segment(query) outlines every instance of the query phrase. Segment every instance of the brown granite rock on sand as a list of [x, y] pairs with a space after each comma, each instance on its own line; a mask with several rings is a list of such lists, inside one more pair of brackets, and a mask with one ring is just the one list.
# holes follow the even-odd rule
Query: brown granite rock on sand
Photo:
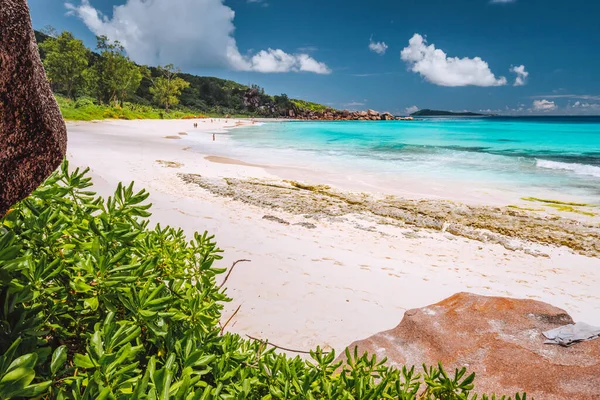
[[0, 0], [0, 185], [0, 217], [6, 212], [10, 206], [28, 195], [59, 166], [65, 155], [67, 138], [66, 127], [48, 82], [39, 56], [26, 0]]
[[468, 293], [458, 293], [434, 305], [418, 309], [409, 310], [397, 327], [351, 344], [350, 348], [358, 347], [359, 353], [366, 351], [381, 358], [388, 357], [388, 364], [419, 366], [423, 364], [434, 365], [441, 361], [446, 370], [452, 371], [463, 366], [476, 373], [475, 391], [479, 393], [492, 393], [512, 395], [517, 392], [526, 392], [529, 398], [544, 400], [596, 400], [600, 399], [600, 339], [576, 344], [568, 348], [544, 343], [543, 331], [574, 322], [565, 311], [540, 301], [481, 296]]

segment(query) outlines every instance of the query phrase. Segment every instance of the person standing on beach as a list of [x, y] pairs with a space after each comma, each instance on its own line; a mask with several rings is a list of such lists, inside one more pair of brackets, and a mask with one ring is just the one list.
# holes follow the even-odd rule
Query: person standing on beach
[[212, 138], [214, 142], [215, 140], [215, 134], [213, 132]]

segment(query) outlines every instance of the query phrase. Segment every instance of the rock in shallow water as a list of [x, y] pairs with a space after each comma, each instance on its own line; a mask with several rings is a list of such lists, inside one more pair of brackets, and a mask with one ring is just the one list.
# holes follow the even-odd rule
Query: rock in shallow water
[[419, 365], [423, 364], [436, 365], [440, 360], [447, 371], [464, 366], [470, 371], [476, 372], [475, 386], [478, 393], [513, 394], [522, 390], [535, 399], [552, 400], [564, 399], [575, 400], [585, 400], [600, 399], [600, 340], [580, 343], [568, 348], [545, 344], [542, 332], [573, 322], [570, 316], [563, 310], [539, 301], [482, 296], [468, 293], [459, 293], [436, 304], [407, 311], [398, 327], [350, 344], [350, 348], [358, 347], [360, 353], [367, 351], [381, 358], [387, 357], [390, 365]]

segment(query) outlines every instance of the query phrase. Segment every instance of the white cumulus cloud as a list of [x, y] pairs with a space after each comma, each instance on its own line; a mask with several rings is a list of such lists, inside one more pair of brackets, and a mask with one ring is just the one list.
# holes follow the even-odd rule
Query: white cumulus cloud
[[267, 0], [247, 0], [247, 3], [254, 3], [259, 4], [263, 7], [267, 7], [269, 6], [268, 2], [265, 1]]
[[369, 49], [372, 51], [380, 55], [384, 55], [388, 48], [388, 46], [385, 42], [375, 42], [371, 39], [370, 38]]
[[113, 7], [112, 17], [104, 15], [93, 6], [89, 0], [81, 0], [80, 4], [64, 3], [70, 13], [80, 18], [95, 35], [105, 35], [111, 40], [119, 40], [129, 56], [135, 61], [142, 64], [157, 65], [172, 63], [182, 68], [204, 67], [208, 68], [223, 67], [239, 70], [263, 72], [312, 72], [326, 75], [332, 71], [324, 64], [303, 53], [289, 54], [280, 49], [263, 50], [253, 55], [243, 55], [239, 52], [234, 36], [234, 11], [219, 0], [127, 0], [125, 4]]
[[249, 70], [266, 73], [297, 72], [301, 71], [318, 73], [319, 74], [326, 74], [331, 72], [325, 64], [317, 61], [306, 54], [296, 54], [298, 55], [289, 54], [279, 49], [269, 49], [263, 50], [251, 57], [241, 58], [235, 57], [236, 62], [235, 66], [239, 69], [244, 70]]
[[426, 40], [420, 34], [415, 33], [409, 41], [409, 45], [402, 50], [401, 55], [402, 60], [407, 63], [411, 71], [418, 73], [428, 81], [437, 85], [444, 86], [499, 86], [504, 85], [508, 82], [505, 77], [496, 77], [491, 71], [487, 63], [479, 57], [469, 58], [448, 57], [445, 52], [440, 49], [436, 49], [434, 44], [428, 45]]
[[590, 95], [568, 94], [561, 94], [559, 95], [547, 94], [545, 95], [540, 95], [530, 96], [533, 98], [559, 98], [578, 99], [583, 100], [600, 101], [600, 95]]
[[538, 111], [548, 111], [555, 110], [557, 107], [554, 101], [549, 101], [545, 99], [541, 100], [534, 100], [533, 103], [533, 110]]
[[583, 103], [579, 101], [576, 101], [573, 105], [572, 107], [574, 108], [578, 108], [594, 110], [600, 110], [600, 104], [592, 103]]
[[404, 112], [408, 115], [412, 114], [413, 113], [418, 111], [420, 109], [416, 106], [411, 106], [406, 108], [405, 108]]
[[518, 66], [513, 66], [510, 68], [510, 72], [517, 74], [517, 76], [515, 80], [514, 86], [522, 86], [526, 84], [526, 81], [529, 74], [525, 69], [525, 65], [522, 65]]

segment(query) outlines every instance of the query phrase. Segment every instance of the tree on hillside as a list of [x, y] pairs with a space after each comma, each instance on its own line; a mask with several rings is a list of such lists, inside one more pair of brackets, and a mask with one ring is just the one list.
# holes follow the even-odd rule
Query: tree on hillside
[[190, 86], [190, 83], [179, 77], [177, 75], [180, 71], [175, 68], [173, 64], [169, 64], [164, 67], [158, 66], [157, 68], [161, 76], [158, 77], [152, 80], [152, 87], [149, 88], [151, 94], [153, 95], [154, 101], [160, 105], [164, 105], [166, 111], [168, 114], [170, 106], [178, 104], [181, 93], [184, 89]]
[[279, 96], [275, 96], [274, 95], [273, 100], [280, 115], [284, 115], [286, 114], [288, 109], [292, 108], [292, 104], [287, 94], [282, 94]]
[[54, 38], [58, 37], [59, 35], [58, 31], [51, 25], [47, 25], [45, 26], [40, 31], [40, 32], [47, 36]]
[[43, 62], [48, 78], [56, 91], [63, 91], [69, 98], [74, 98], [77, 91], [82, 90], [85, 82], [83, 78], [84, 72], [88, 66], [90, 52], [85, 46], [81, 40], [75, 39], [71, 33], [66, 31], [54, 37], [52, 36], [39, 45], [46, 57]]
[[99, 100], [103, 102], [112, 103], [116, 106], [120, 105], [122, 106], [125, 99], [134, 94], [139, 86], [143, 76], [144, 68], [138, 66], [125, 55], [124, 48], [118, 41], [110, 42], [106, 36], [101, 36], [97, 37], [97, 48], [100, 52], [100, 57], [98, 61], [95, 65], [96, 69], [94, 76], [97, 81], [95, 85]]
[[273, 98], [275, 103], [279, 108], [284, 109], [289, 107], [290, 103], [289, 97], [285, 94], [281, 94], [280, 96], [275, 95]]

